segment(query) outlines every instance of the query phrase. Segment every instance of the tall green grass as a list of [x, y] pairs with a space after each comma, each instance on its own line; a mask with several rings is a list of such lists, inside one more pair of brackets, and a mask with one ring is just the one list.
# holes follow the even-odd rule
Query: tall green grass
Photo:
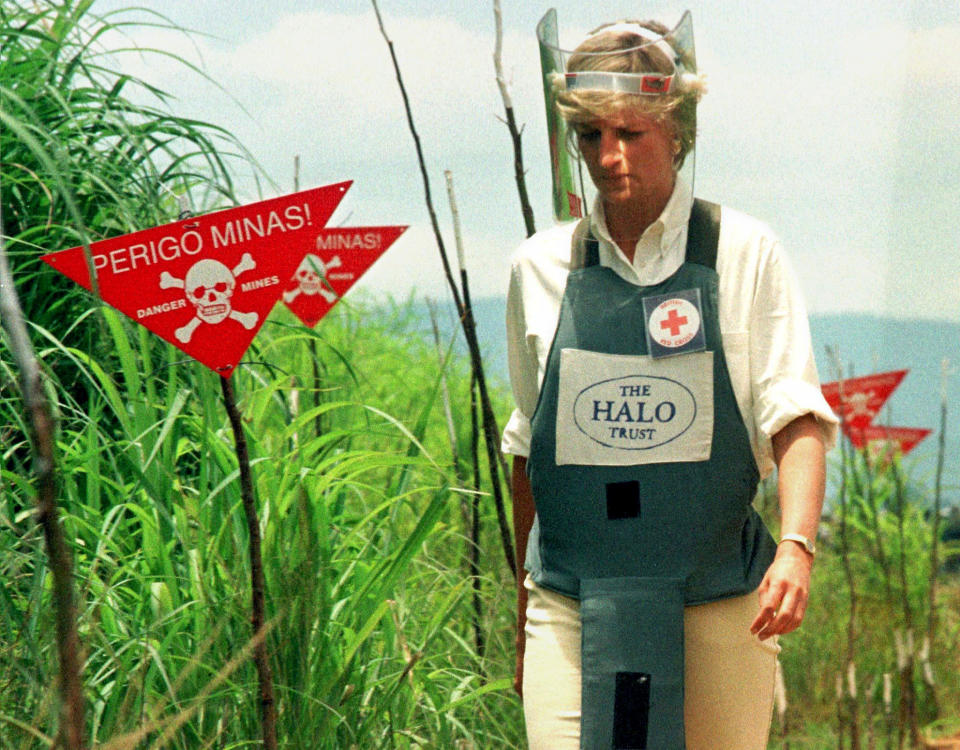
[[[246, 530], [239, 508], [236, 459], [213, 376], [109, 309], [96, 309], [89, 298], [37, 262], [42, 252], [168, 220], [175, 214], [175, 193], [209, 204], [232, 199], [229, 159], [243, 150], [221, 128], [169, 115], [163, 93], [122, 73], [98, 41], [125, 27], [121, 16], [96, 20], [90, 2], [0, 3], [0, 95], [4, 168], [0, 188], [17, 285], [60, 419], [58, 440], [64, 530], [74, 544], [91, 742], [121, 739], [186, 748], [245, 744], [258, 736], [251, 666], [242, 656], [248, 637]], [[484, 736], [475, 697], [506, 685], [489, 679], [467, 647], [469, 617], [460, 560], [464, 543], [456, 519], [460, 493], [435, 443], [437, 367], [420, 361], [364, 320], [365, 364], [352, 344], [359, 324], [345, 313], [343, 340], [327, 346], [325, 391], [312, 411], [310, 392], [297, 404], [292, 394], [313, 386], [307, 343], [317, 335], [287, 321], [264, 333], [236, 379], [248, 432], [262, 518], [274, 662], [284, 747], [403, 746], [423, 740], [442, 747]], [[0, 602], [0, 671], [8, 683], [0, 695], [0, 746], [21, 747], [49, 744], [56, 732], [57, 700], [46, 562], [32, 519], [29, 451], [8, 353], [0, 346], [0, 432], [2, 436], [0, 570], [6, 584]], [[156, 97], [158, 107], [136, 104], [125, 95], [135, 87]], [[392, 371], [396, 381], [370, 385]], [[511, 733], [514, 720], [493, 733]]]
[[[0, 189], [10, 262], [20, 282], [20, 295], [26, 318], [48, 329], [54, 322], [61, 337], [103, 357], [102, 332], [84, 321], [88, 304], [67, 279], [49, 273], [38, 260], [40, 254], [161, 223], [176, 217], [176, 195], [188, 196], [200, 211], [220, 203], [233, 204], [231, 170], [242, 164], [252, 166], [243, 148], [222, 127], [170, 114], [168, 93], [123, 72], [125, 56], [139, 51], [102, 47], [106, 38], [116, 42], [131, 23], [123, 13], [100, 19], [94, 15], [91, 0], [73, 2], [0, 0], [0, 152], [3, 164]], [[161, 16], [152, 23], [172, 28]]]
[[[797, 747], [837, 747], [837, 682], [840, 678], [844, 696], [849, 694], [846, 647], [850, 604], [848, 584], [844, 568], [844, 555], [852, 568], [858, 603], [854, 620], [854, 657], [856, 670], [858, 719], [864, 744], [871, 731], [881, 747], [887, 723], [883, 701], [883, 675], [888, 672], [893, 682], [891, 710], [895, 724], [902, 690], [898, 682], [897, 638], [913, 640], [913, 682], [921, 726], [933, 723], [939, 717], [960, 715], [960, 680], [954, 659], [960, 639], [960, 578], [941, 564], [936, 571], [931, 568], [931, 492], [925, 480], [909, 480], [910, 476], [922, 476], [922, 468], [899, 458], [891, 465], [869, 461], [864, 454], [853, 451], [846, 455], [847, 495], [847, 549], [842, 546], [840, 509], [835, 501], [822, 526], [821, 550], [814, 565], [810, 604], [804, 623], [798, 631], [781, 639], [783, 650], [781, 657], [790, 705], [788, 720], [801, 737], [810, 732], [832, 737], [831, 743], [805, 745], [798, 741]], [[926, 683], [920, 653], [930, 614], [928, 595], [930, 580], [935, 575], [941, 583], [936, 602], [938, 621], [930, 659], [939, 706], [933, 703], [934, 690]], [[960, 544], [955, 541], [945, 543], [940, 559], [951, 561], [954, 569], [960, 556]], [[831, 467], [838, 475], [844, 470], [839, 460]], [[905, 600], [910, 611], [910, 621], [905, 620]], [[906, 485], [898, 492], [898, 482]]]
[[[484, 624], [494, 648], [482, 663], [471, 647], [469, 585], [462, 564], [466, 543], [460, 524], [459, 489], [452, 485], [436, 398], [437, 364], [430, 347], [411, 348], [410, 319], [377, 321], [377, 314], [345, 310], [318, 333], [297, 331], [290, 320], [272, 327], [257, 355], [284, 368], [243, 367], [236, 376], [260, 500], [272, 630], [269, 636], [278, 694], [281, 742], [285, 747], [455, 747], [459, 740], [477, 747], [516, 746], [516, 702], [506, 696], [511, 589], [493, 554], [486, 585], [490, 608]], [[244, 663], [208, 694], [207, 689], [248, 639], [246, 534], [236, 479], [237, 469], [214, 375], [190, 364], [151, 369], [134, 327], [107, 312], [121, 371], [108, 373], [81, 352], [51, 342], [47, 352], [73, 359], [83, 377], [85, 414], [61, 388], [55, 388], [63, 421], [59, 444], [62, 460], [64, 525], [74, 544], [81, 595], [81, 635], [88, 650], [85, 671], [93, 738], [105, 741], [160, 721], [150, 740], [183, 711], [195, 711], [166, 746], [187, 748], [249, 740], [257, 736], [252, 668]], [[0, 696], [0, 738], [14, 747], [32, 746], [21, 724], [43, 729], [55, 721], [54, 670], [43, 556], [30, 527], [27, 473], [20, 467], [2, 470], [5, 491], [0, 518], [6, 529], [0, 572], [8, 582], [1, 611], [4, 674], [19, 674], [15, 689]], [[305, 405], [306, 339], [319, 335], [328, 351], [343, 351], [363, 319], [362, 355], [329, 358], [325, 399], [316, 409], [297, 408], [291, 384]], [[15, 417], [16, 401], [7, 397], [0, 404], [5, 421]], [[317, 435], [314, 417], [323, 412], [328, 429]], [[466, 373], [451, 374], [463, 392]], [[409, 421], [391, 416], [401, 408]]]

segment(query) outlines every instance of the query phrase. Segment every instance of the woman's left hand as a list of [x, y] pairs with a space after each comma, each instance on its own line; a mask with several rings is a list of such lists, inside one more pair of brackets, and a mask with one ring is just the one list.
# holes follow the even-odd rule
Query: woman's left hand
[[[772, 446], [778, 470], [778, 492], [781, 509], [781, 530], [815, 539], [823, 500], [825, 483], [825, 455], [822, 435], [816, 417], [809, 413], [793, 420], [772, 436]], [[787, 540], [778, 545], [776, 554], [758, 589], [759, 613], [751, 625], [751, 632], [762, 640], [794, 631], [802, 622], [807, 606], [813, 557], [800, 543]]]
[[811, 570], [813, 558], [802, 546], [793, 542], [784, 542], [779, 545], [773, 562], [768, 569], [758, 589], [759, 611], [750, 628], [751, 632], [763, 640], [775, 635], [781, 635], [795, 630], [802, 622], [808, 602]]

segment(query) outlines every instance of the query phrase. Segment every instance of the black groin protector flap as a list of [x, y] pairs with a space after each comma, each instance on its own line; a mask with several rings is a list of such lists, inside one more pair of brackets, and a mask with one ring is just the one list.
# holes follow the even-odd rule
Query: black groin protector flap
[[651, 578], [610, 578], [581, 580], [582, 661], [581, 750], [685, 750], [683, 716], [683, 678], [684, 670], [682, 581], [675, 579]]

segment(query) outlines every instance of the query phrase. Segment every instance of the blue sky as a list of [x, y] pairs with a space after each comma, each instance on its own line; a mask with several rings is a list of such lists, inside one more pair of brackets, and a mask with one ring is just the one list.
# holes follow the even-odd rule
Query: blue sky
[[[854, 311], [955, 320], [960, 316], [960, 139], [960, 4], [928, 1], [689, 2], [686, 6], [618, 1], [603, 3], [556, 1], [562, 38], [573, 43], [592, 26], [622, 16], [677, 19], [684, 8], [692, 10], [700, 68], [708, 74], [709, 92], [701, 103], [696, 182], [697, 194], [742, 209], [769, 222], [787, 247], [812, 312]], [[411, 229], [360, 283], [369, 289], [404, 296], [411, 290], [442, 296], [444, 284], [431, 232], [413, 146], [387, 52], [369, 3], [356, 0], [252, 2], [248, 0], [139, 0], [138, 6], [155, 8], [177, 24], [203, 32], [191, 38], [158, 30], [130, 30], [126, 41], [172, 51], [196, 61], [224, 90], [156, 56], [126, 55], [123, 66], [176, 95], [172, 109], [226, 126], [240, 138], [280, 186], [268, 194], [293, 190], [293, 156], [301, 158], [301, 188], [352, 178], [356, 182], [333, 223], [411, 225]], [[474, 296], [503, 292], [509, 255], [525, 234], [512, 177], [512, 154], [493, 72], [494, 20], [491, 1], [380, 0], [380, 8], [399, 57], [428, 163], [433, 195], [448, 247], [454, 246], [443, 171], [453, 172]], [[503, 0], [504, 62], [524, 140], [528, 179], [538, 228], [550, 226], [547, 147], [534, 25], [551, 4]], [[95, 0], [94, 13], [130, 5], [124, 0]], [[255, 200], [256, 188], [247, 180], [242, 190]]]

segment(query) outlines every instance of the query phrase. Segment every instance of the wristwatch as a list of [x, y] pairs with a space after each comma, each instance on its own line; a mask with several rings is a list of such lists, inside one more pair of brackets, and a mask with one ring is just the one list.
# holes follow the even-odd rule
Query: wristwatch
[[795, 533], [787, 533], [782, 535], [780, 542], [789, 541], [796, 542], [803, 546], [806, 551], [812, 556], [814, 556], [816, 552], [816, 548], [814, 542], [806, 536]]

